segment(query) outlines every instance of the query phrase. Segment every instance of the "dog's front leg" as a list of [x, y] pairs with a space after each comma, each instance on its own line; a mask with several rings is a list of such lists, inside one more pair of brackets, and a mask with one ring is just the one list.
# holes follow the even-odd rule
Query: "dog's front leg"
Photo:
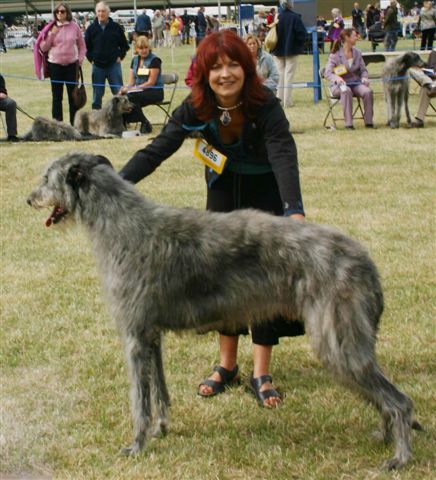
[[154, 403], [155, 411], [153, 416], [154, 420], [151, 431], [151, 436], [158, 436], [166, 434], [168, 429], [168, 413], [170, 402], [169, 396], [165, 380], [161, 347], [161, 335], [160, 332], [152, 343], [152, 350], [153, 354], [152, 365], [152, 381], [151, 392], [152, 402]]
[[131, 386], [131, 408], [133, 424], [133, 433], [134, 439], [133, 443], [130, 447], [124, 448], [122, 452], [127, 455], [134, 455], [143, 449], [146, 443], [151, 421], [150, 387], [151, 371], [152, 349], [151, 343], [143, 332], [129, 332], [126, 338], [126, 357], [130, 376]]
[[404, 94], [405, 110], [407, 121], [408, 126], [410, 127], [412, 123], [411, 117], [410, 114], [408, 102], [409, 94], [408, 87], [409, 89], [408, 83]]
[[392, 115], [393, 115], [392, 108], [392, 101], [391, 90], [390, 92], [389, 88], [385, 87], [385, 97], [387, 113], [387, 126], [391, 127]]

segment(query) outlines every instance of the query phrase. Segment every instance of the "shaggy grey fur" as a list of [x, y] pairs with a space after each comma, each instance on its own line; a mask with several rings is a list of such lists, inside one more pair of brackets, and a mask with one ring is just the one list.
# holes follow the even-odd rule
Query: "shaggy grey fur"
[[21, 140], [28, 141], [54, 141], [77, 140], [82, 140], [82, 137], [79, 131], [72, 126], [66, 123], [60, 121], [39, 116], [35, 118], [31, 128], [26, 134], [21, 137]]
[[123, 114], [131, 111], [134, 105], [128, 100], [127, 95], [115, 95], [103, 107], [101, 110], [93, 110], [88, 112], [82, 111], [78, 111], [75, 116], [74, 125], [77, 130], [82, 134], [91, 134], [103, 137], [120, 136], [125, 129], [123, 119]]
[[143, 449], [149, 436], [167, 431], [169, 399], [164, 377], [161, 352], [161, 333], [166, 330], [237, 328], [279, 315], [303, 321], [314, 352], [333, 375], [359, 393], [377, 408], [382, 418], [382, 436], [385, 441], [395, 440], [395, 456], [385, 464], [389, 468], [402, 467], [411, 456], [410, 433], [412, 426], [419, 428], [412, 416], [413, 402], [386, 379], [376, 361], [375, 350], [376, 333], [383, 306], [383, 295], [376, 268], [361, 245], [333, 229], [251, 210], [240, 210], [225, 214], [167, 207], [158, 205], [139, 195], [133, 186], [118, 176], [104, 157], [76, 153], [61, 157], [49, 167], [40, 184], [29, 196], [28, 203], [35, 208], [49, 207], [54, 209], [46, 224], [62, 222], [70, 218], [84, 225], [92, 241], [112, 313], [124, 342], [131, 381], [131, 399], [135, 441], [125, 452], [132, 455]]
[[408, 69], [412, 67], [418, 67], [422, 68], [425, 64], [418, 54], [411, 52], [408, 52], [398, 57], [388, 60], [385, 65], [382, 72], [382, 77], [384, 84], [384, 91], [387, 108], [387, 119], [389, 128], [399, 128], [402, 107], [404, 103], [408, 126], [411, 126], [411, 118], [408, 105], [409, 87], [409, 79], [407, 73]]

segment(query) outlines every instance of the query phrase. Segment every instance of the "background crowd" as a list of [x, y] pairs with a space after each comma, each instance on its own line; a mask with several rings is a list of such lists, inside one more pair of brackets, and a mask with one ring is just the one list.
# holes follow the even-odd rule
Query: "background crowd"
[[[65, 85], [68, 98], [69, 120], [73, 126], [77, 109], [73, 97], [73, 92], [78, 76], [78, 70], [85, 58], [92, 64], [92, 109], [100, 109], [107, 81], [113, 94], [127, 94], [135, 106], [133, 111], [125, 116], [125, 123], [140, 122], [140, 133], [149, 133], [153, 129], [142, 108], [163, 100], [162, 61], [152, 52], [153, 48], [194, 43], [197, 47], [206, 36], [219, 30], [219, 19], [205, 14], [205, 7], [200, 7], [194, 16], [185, 9], [180, 16], [171, 11], [156, 10], [151, 19], [145, 10], [137, 16], [133, 31], [127, 34], [122, 26], [111, 18], [109, 6], [104, 2], [97, 3], [93, 19], [86, 15], [80, 17], [72, 12], [67, 3], [61, 2], [55, 8], [52, 21], [39, 24], [32, 41], [38, 78], [50, 78], [52, 98], [52, 118], [63, 122], [62, 100]], [[346, 29], [342, 11], [333, 7], [331, 21], [318, 17], [316, 27], [325, 34], [324, 42], [330, 42], [331, 52], [326, 68], [326, 76], [331, 82], [331, 91], [343, 104], [346, 128], [353, 129], [351, 114], [353, 96], [361, 96], [365, 107], [365, 125], [373, 128], [372, 109], [373, 99], [366, 68], [356, 46], [357, 40], [367, 39], [375, 46], [379, 40], [376, 32], [380, 31], [387, 51], [395, 50], [398, 35], [405, 24], [400, 22], [403, 17], [412, 18], [415, 23], [408, 25], [411, 34], [421, 35], [421, 49], [432, 49], [436, 26], [436, 12], [431, 1], [425, 0], [421, 8], [416, 5], [408, 13], [396, 0], [391, 0], [386, 10], [380, 10], [378, 4], [368, 4], [364, 11], [356, 1], [351, 11], [352, 30]], [[299, 58], [307, 46], [307, 32], [300, 16], [293, 11], [293, 0], [283, 0], [278, 10], [271, 8], [268, 13], [260, 12], [255, 15], [251, 25], [246, 25], [246, 43], [255, 61], [257, 72], [263, 82], [280, 100], [283, 108], [293, 107], [292, 86]], [[429, 100], [434, 94], [434, 81], [427, 75], [423, 77], [415, 72], [414, 77], [423, 88], [414, 126], [422, 126]], [[0, 109], [7, 111], [8, 139], [16, 141], [16, 109], [7, 94], [3, 79], [3, 90], [0, 94]], [[277, 31], [277, 43], [268, 53], [262, 45], [266, 34], [274, 24]], [[132, 46], [134, 55], [130, 66], [128, 82], [123, 83], [121, 63]], [[191, 87], [196, 63], [195, 54], [186, 74], [185, 83]], [[340, 77], [332, 71], [341, 62], [349, 65], [349, 73]], [[6, 28], [4, 19], [0, 18], [0, 45], [6, 53], [4, 39]]]

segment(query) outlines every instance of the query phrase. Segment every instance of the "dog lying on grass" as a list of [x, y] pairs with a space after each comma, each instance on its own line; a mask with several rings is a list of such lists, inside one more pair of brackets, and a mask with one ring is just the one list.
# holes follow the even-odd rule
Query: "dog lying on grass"
[[279, 217], [252, 210], [240, 210], [227, 213], [216, 213], [174, 208], [158, 205], [140, 195], [133, 186], [118, 176], [105, 157], [77, 153], [64, 156], [51, 164], [39, 185], [28, 197], [28, 204], [36, 208], [52, 208], [46, 226], [73, 220], [83, 225], [91, 238], [112, 313], [124, 342], [131, 381], [131, 403], [135, 441], [123, 452], [135, 455], [144, 448], [149, 437], [166, 432], [168, 425], [169, 396], [164, 377], [161, 348], [161, 334], [167, 330], [185, 330], [236, 329], [254, 324], [261, 319], [281, 316], [303, 321], [314, 352], [333, 377], [360, 394], [378, 410], [381, 416], [381, 435], [386, 442], [394, 441], [395, 455], [384, 464], [389, 469], [403, 467], [411, 457], [410, 438], [411, 428], [422, 428], [413, 418], [413, 402], [386, 378], [376, 361], [375, 346], [378, 325], [383, 309], [383, 295], [376, 267], [361, 244], [330, 228]]
[[21, 140], [26, 141], [58, 141], [79, 140], [83, 139], [79, 131], [72, 126], [66, 123], [60, 121], [39, 116], [35, 118], [30, 130], [26, 134], [21, 137]]

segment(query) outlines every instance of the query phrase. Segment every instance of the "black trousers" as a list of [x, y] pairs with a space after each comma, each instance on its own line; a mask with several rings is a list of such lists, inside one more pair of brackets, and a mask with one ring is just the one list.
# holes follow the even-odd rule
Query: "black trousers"
[[70, 124], [73, 125], [75, 113], [77, 111], [72, 97], [72, 93], [75, 87], [77, 67], [75, 63], [67, 65], [62, 65], [48, 62], [48, 67], [51, 81], [52, 101], [52, 118], [63, 122], [63, 112], [62, 105], [64, 85], [65, 83], [67, 89], [69, 108], [69, 116]]
[[[283, 215], [282, 203], [274, 173], [254, 175], [243, 175], [224, 170], [218, 179], [207, 190], [207, 210], [219, 212], [228, 212], [242, 208], [253, 208], [265, 211], [278, 216]], [[305, 334], [303, 323], [296, 321], [289, 321], [280, 316], [273, 319], [267, 319], [266, 322], [251, 328], [252, 339], [253, 343], [263, 345], [275, 345], [279, 343], [279, 338], [285, 336], [297, 336]], [[220, 331], [221, 334], [230, 336], [242, 334], [248, 334], [248, 330], [243, 329], [236, 332], [232, 331]]]
[[163, 88], [148, 88], [140, 92], [127, 93], [128, 99], [135, 105], [131, 112], [123, 115], [123, 119], [126, 124], [138, 122], [144, 123], [148, 122], [141, 108], [155, 103], [162, 101], [164, 97]]

